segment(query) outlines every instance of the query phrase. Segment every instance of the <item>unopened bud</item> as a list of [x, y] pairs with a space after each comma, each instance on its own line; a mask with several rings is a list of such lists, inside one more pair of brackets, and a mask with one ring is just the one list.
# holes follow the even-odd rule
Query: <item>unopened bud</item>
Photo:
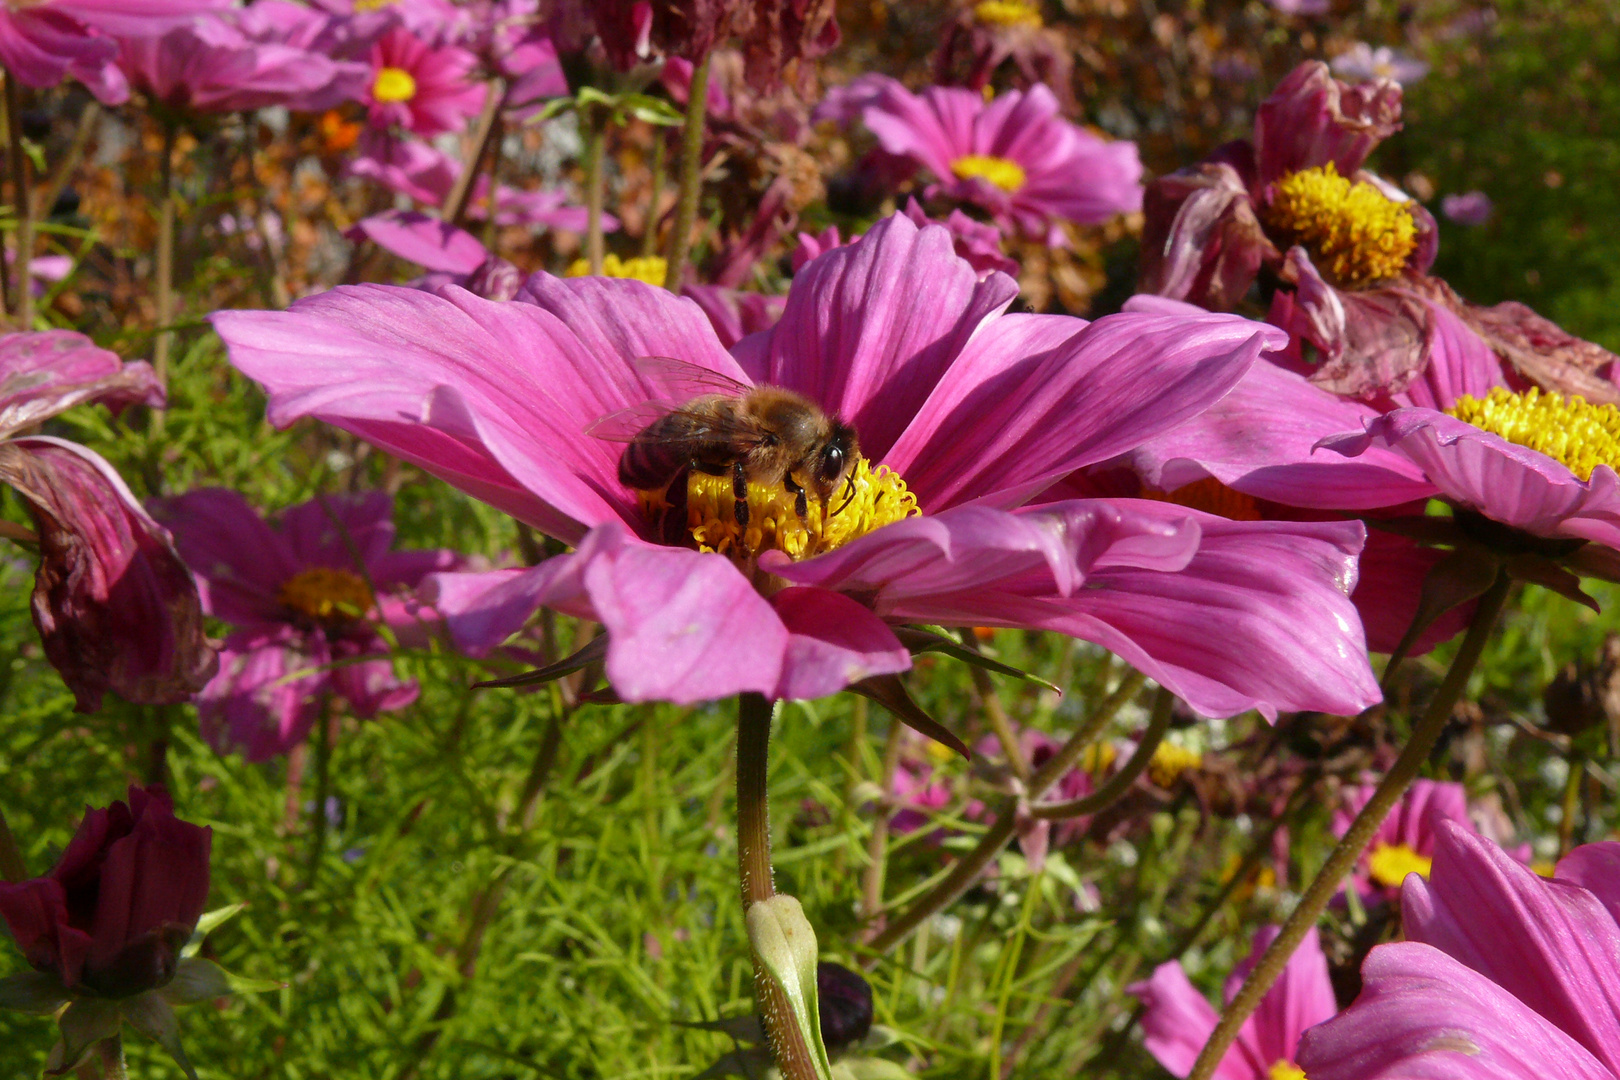
[[[746, 912], [747, 932], [756, 957], [756, 976], [760, 982], [769, 984], [770, 994], [765, 986], [760, 986], [760, 1002], [767, 1033], [771, 1036], [772, 1048], [779, 1055], [790, 1052], [783, 1028], [792, 1028], [807, 1053], [817, 1076], [827, 1080], [831, 1070], [820, 1030], [816, 935], [798, 900], [786, 894], [753, 903]], [[790, 1015], [786, 1017], [771, 1014], [784, 1004]]]

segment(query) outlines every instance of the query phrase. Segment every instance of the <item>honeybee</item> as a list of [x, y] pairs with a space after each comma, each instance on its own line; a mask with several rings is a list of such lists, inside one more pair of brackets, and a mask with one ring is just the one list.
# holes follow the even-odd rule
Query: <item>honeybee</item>
[[619, 460], [618, 476], [626, 488], [664, 492], [669, 507], [658, 527], [665, 543], [685, 542], [687, 477], [694, 470], [711, 476], [731, 476], [735, 522], [744, 531], [749, 522], [748, 483], [781, 487], [794, 496], [795, 511], [801, 521], [808, 521], [810, 497], [819, 501], [824, 524], [830, 502], [842, 487], [847, 493], [839, 513], [854, 495], [853, 475], [859, 447], [855, 430], [794, 391], [767, 385], [749, 386], [712, 371], [669, 358], [653, 357], [636, 361], [637, 369], [655, 386], [670, 393], [676, 402], [655, 401], [599, 419], [586, 430], [597, 437], [628, 442]]

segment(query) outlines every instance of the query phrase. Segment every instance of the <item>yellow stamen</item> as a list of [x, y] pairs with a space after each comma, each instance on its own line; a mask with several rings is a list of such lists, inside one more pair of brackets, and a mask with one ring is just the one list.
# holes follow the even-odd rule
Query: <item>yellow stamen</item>
[[1153, 781], [1162, 788], [1169, 788], [1186, 770], [1199, 768], [1202, 762], [1201, 755], [1196, 752], [1172, 743], [1161, 743], [1154, 751], [1148, 766], [1148, 772]]
[[951, 167], [954, 174], [961, 179], [980, 178], [1009, 193], [1017, 192], [1024, 184], [1026, 179], [1025, 170], [1018, 164], [1008, 159], [987, 155], [971, 154], [954, 160]]
[[1553, 878], [1556, 871], [1556, 864], [1549, 860], [1535, 860], [1529, 865], [1533, 872], [1544, 878]]
[[974, 6], [973, 13], [976, 20], [983, 24], [1007, 27], [1028, 27], [1039, 28], [1044, 24], [1038, 9], [1034, 4], [1017, 0], [982, 0]]
[[1117, 751], [1111, 743], [1104, 742], [1090, 744], [1083, 752], [1080, 761], [1081, 768], [1088, 773], [1099, 774], [1109, 769], [1117, 758]]
[[383, 67], [378, 71], [372, 87], [372, 96], [376, 101], [384, 103], [396, 103], [410, 101], [416, 94], [417, 87], [415, 77], [404, 69], [396, 67]]
[[1374, 847], [1368, 858], [1369, 875], [1375, 883], [1388, 888], [1399, 887], [1410, 873], [1416, 872], [1427, 879], [1432, 866], [1432, 859], [1419, 854], [1408, 845], [1380, 843]]
[[1140, 496], [1146, 499], [1166, 502], [1241, 521], [1257, 521], [1262, 519], [1256, 499], [1229, 487], [1212, 477], [1207, 477], [1168, 492], [1143, 490]]
[[[854, 493], [843, 487], [832, 496], [823, 531], [822, 507], [813, 498], [808, 501], [807, 514], [802, 522], [796, 513], [795, 496], [782, 486], [748, 485], [748, 522], [744, 547], [751, 556], [774, 548], [797, 560], [831, 550], [881, 527], [922, 513], [901, 477], [884, 465], [872, 470], [867, 459], [858, 457], [852, 477]], [[688, 526], [698, 550], [741, 556], [731, 476], [710, 476], [693, 471], [688, 480]], [[660, 492], [640, 492], [642, 506], [653, 521], [668, 504]]]
[[1294, 1063], [1285, 1059], [1281, 1059], [1271, 1065], [1268, 1074], [1270, 1080], [1307, 1080], [1306, 1073]]
[[[601, 276], [613, 278], [630, 278], [660, 287], [664, 286], [667, 270], [667, 261], [660, 256], [640, 256], [622, 260], [615, 254], [609, 253], [604, 257]], [[588, 260], [581, 258], [572, 262], [565, 271], [565, 277], [576, 277], [589, 276], [591, 272]]]
[[353, 9], [356, 12], [360, 12], [378, 10], [393, 4], [397, 0], [354, 0]]
[[374, 606], [374, 596], [362, 576], [346, 570], [322, 567], [317, 567], [300, 572], [281, 585], [277, 597], [282, 605], [319, 623], [347, 623], [363, 618]]
[[1370, 285], [1399, 275], [1417, 244], [1416, 223], [1409, 209], [1388, 197], [1374, 184], [1340, 177], [1333, 162], [1326, 165], [1289, 174], [1273, 184], [1270, 203], [1263, 212], [1266, 224], [1281, 235], [1279, 248], [1299, 243], [1308, 249], [1319, 272], [1336, 285], [1347, 288]]
[[1601, 464], [1620, 471], [1620, 411], [1612, 405], [1592, 405], [1579, 395], [1566, 396], [1533, 388], [1518, 394], [1497, 386], [1482, 400], [1464, 394], [1446, 413], [1516, 444], [1542, 453], [1563, 463], [1580, 479], [1589, 480], [1594, 469]]

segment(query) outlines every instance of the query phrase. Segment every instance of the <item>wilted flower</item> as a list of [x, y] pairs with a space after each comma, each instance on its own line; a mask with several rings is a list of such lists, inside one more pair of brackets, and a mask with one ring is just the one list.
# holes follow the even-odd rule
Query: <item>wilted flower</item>
[[380, 127], [400, 127], [425, 137], [458, 130], [483, 107], [486, 87], [470, 80], [477, 59], [466, 50], [453, 46], [435, 47], [400, 27], [385, 33], [372, 47], [369, 82], [363, 93], [371, 124]]
[[288, 751], [307, 735], [319, 712], [323, 694], [344, 699], [358, 717], [368, 718], [409, 705], [419, 693], [415, 682], [398, 680], [376, 624], [379, 619], [398, 635], [419, 634], [425, 617], [404, 594], [429, 573], [459, 567], [460, 556], [445, 550], [393, 550], [392, 500], [386, 495], [322, 496], [284, 511], [274, 529], [237, 492], [221, 489], [203, 489], [153, 503], [153, 512], [173, 528], [180, 549], [197, 576], [207, 613], [238, 627], [226, 640], [218, 673], [196, 699], [204, 735], [220, 753], [239, 748], [250, 761], [262, 761]]
[[1363, 82], [1386, 79], [1402, 85], [1414, 83], [1427, 75], [1429, 64], [1396, 52], [1387, 46], [1381, 46], [1375, 49], [1365, 42], [1358, 42], [1332, 60], [1331, 67], [1336, 74], [1351, 80]]
[[964, 0], [946, 31], [945, 38], [936, 54], [935, 80], [942, 84], [955, 83], [977, 91], [988, 85], [995, 70], [1010, 58], [1014, 63], [1021, 89], [1043, 84], [1057, 94], [1066, 111], [1072, 104], [1070, 47], [1061, 34], [1045, 26], [1038, 0]]
[[1444, 196], [1441, 201], [1442, 214], [1449, 220], [1465, 226], [1479, 226], [1485, 224], [1493, 214], [1495, 204], [1483, 191], [1474, 190], [1464, 193]]
[[1615, 1019], [1620, 993], [1620, 844], [1609, 842], [1578, 847], [1559, 863], [1552, 881], [1542, 878], [1493, 844], [1450, 822], [1439, 826], [1430, 878], [1409, 877], [1401, 895], [1404, 942], [1377, 946], [1363, 963], [1361, 995], [1342, 1015], [1305, 1035], [1299, 1061], [1312, 1080], [1364, 1080], [1411, 1076], [1503, 1080], [1562, 1077], [1610, 1080], [1620, 1075], [1620, 1026]]
[[47, 657], [73, 691], [80, 711], [95, 711], [108, 690], [136, 703], [171, 703], [184, 700], [214, 673], [216, 657], [204, 638], [198, 595], [165, 530], [149, 517], [110, 464], [86, 447], [59, 438], [17, 434], [79, 404], [101, 402], [116, 410], [131, 404], [162, 405], [163, 390], [146, 363], [127, 363], [74, 332], [0, 334], [0, 478], [22, 497], [35, 524], [40, 557], [32, 600], [33, 614]]
[[[1221, 1080], [1302, 1080], [1307, 1075], [1296, 1062], [1302, 1034], [1313, 1026], [1332, 1018], [1338, 1010], [1316, 929], [1311, 928], [1292, 955], [1279, 978], [1264, 997], [1214, 1071]], [[1142, 1019], [1145, 1046], [1168, 1072], [1185, 1078], [1216, 1025], [1218, 1016], [1205, 997], [1191, 985], [1179, 962], [1171, 961], [1157, 967], [1151, 978], [1125, 988], [1146, 1006]], [[1251, 956], [1228, 977], [1224, 996], [1229, 1002], [1278, 932], [1277, 927], [1265, 927], [1256, 935]]]
[[[528, 570], [434, 577], [432, 592], [460, 645], [480, 652], [498, 646], [543, 603], [605, 624], [605, 674], [623, 700], [699, 701], [746, 691], [811, 698], [911, 666], [894, 623], [1050, 628], [1104, 643], [1205, 713], [1310, 708], [1353, 713], [1377, 698], [1348, 591], [1363, 532], [1357, 523], [1234, 523], [1165, 504], [1132, 500], [1081, 500], [1019, 510], [1020, 504], [1083, 464], [1114, 457], [1216, 401], [1280, 334], [1229, 316], [1169, 317], [1128, 313], [1089, 323], [1063, 316], [1001, 315], [1017, 287], [1001, 274], [983, 280], [953, 254], [949, 233], [895, 216], [797, 274], [780, 323], [725, 352], [697, 307], [630, 279], [532, 277], [514, 304], [492, 304], [448, 288], [437, 295], [384, 286], [342, 288], [300, 301], [288, 312], [219, 312], [213, 318], [236, 366], [266, 385], [275, 424], [310, 414], [360, 434], [576, 548]], [[836, 513], [799, 513], [785, 488], [750, 485], [746, 528], [738, 528], [731, 477], [689, 476], [684, 516], [662, 513], [663, 492], [637, 494], [619, 482], [620, 445], [586, 433], [598, 418], [697, 395], [681, 371], [640, 363], [647, 356], [675, 357], [701, 381], [780, 386], [847, 420], [859, 435], [849, 503]]]
[[116, 1034], [124, 1020], [160, 1042], [183, 1064], [172, 1006], [224, 995], [230, 988], [230, 979], [211, 962], [182, 955], [203, 913], [209, 889], [210, 830], [177, 820], [163, 788], [129, 787], [129, 803], [115, 802], [105, 809], [88, 809], [71, 843], [48, 875], [17, 883], [0, 883], [0, 915], [34, 973], [0, 978], [0, 1006], [57, 1017], [63, 1039], [52, 1052], [46, 1071], [54, 1075], [73, 1069], [97, 1040]]
[[612, 63], [622, 71], [655, 57], [657, 51], [693, 62], [733, 39], [745, 57], [747, 81], [758, 90], [769, 90], [778, 83], [783, 68], [793, 60], [818, 58], [837, 46], [840, 36], [831, 0], [591, 0], [569, 0], [558, 7], [581, 6], [590, 12], [603, 47]]
[[1065, 242], [1058, 220], [1095, 223], [1142, 207], [1141, 168], [1135, 143], [1103, 139], [1061, 118], [1053, 93], [1042, 85], [1025, 92], [1009, 91], [988, 102], [978, 92], [934, 85], [918, 95], [886, 76], [867, 75], [848, 104], [835, 101], [817, 112], [822, 119], [854, 108], [886, 153], [905, 158], [931, 173], [937, 182], [930, 190], [985, 207], [1005, 230], [1014, 228], [1057, 247]]
[[16, 0], [0, 5], [0, 65], [27, 87], [52, 88], [70, 75], [84, 83], [105, 104], [119, 104], [128, 99], [129, 85], [115, 64], [119, 48], [112, 35], [154, 35], [201, 12], [229, 7], [231, 0]]

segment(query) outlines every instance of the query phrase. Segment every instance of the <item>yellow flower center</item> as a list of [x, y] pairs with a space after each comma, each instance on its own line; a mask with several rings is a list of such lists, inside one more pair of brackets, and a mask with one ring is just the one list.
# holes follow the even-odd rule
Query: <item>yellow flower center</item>
[[1202, 761], [1200, 754], [1184, 747], [1170, 743], [1161, 743], [1154, 751], [1148, 766], [1148, 772], [1153, 781], [1161, 787], [1168, 788], [1187, 770], [1199, 768]]
[[[796, 497], [781, 485], [748, 484], [748, 523], [745, 537], [737, 526], [731, 477], [691, 473], [688, 482], [688, 528], [698, 550], [736, 556], [780, 549], [795, 561], [834, 549], [876, 529], [922, 513], [901, 477], [883, 465], [874, 470], [863, 456], [857, 459], [852, 477], [853, 495], [846, 487], [833, 496], [823, 521], [822, 507], [812, 498], [803, 521], [796, 512]], [[654, 521], [668, 505], [662, 492], [638, 492], [645, 512]]]
[[1305, 1072], [1294, 1063], [1285, 1059], [1280, 1059], [1271, 1066], [1268, 1073], [1269, 1080], [1307, 1080]]
[[361, 619], [372, 609], [374, 602], [372, 591], [361, 576], [346, 570], [322, 567], [316, 567], [301, 572], [286, 581], [279, 589], [278, 600], [286, 607], [315, 621], [329, 624], [350, 622]]
[[1395, 845], [1380, 843], [1372, 851], [1368, 859], [1369, 873], [1373, 881], [1382, 886], [1392, 888], [1400, 886], [1409, 874], [1415, 872], [1427, 878], [1432, 866], [1432, 859], [1419, 854], [1408, 845], [1404, 844]]
[[1099, 774], [1111, 768], [1117, 757], [1117, 752], [1110, 742], [1092, 743], [1083, 751], [1080, 761], [1080, 765], [1083, 771], [1093, 774]]
[[1298, 243], [1309, 249], [1318, 270], [1333, 283], [1347, 289], [1373, 284], [1399, 275], [1417, 244], [1417, 226], [1409, 209], [1385, 195], [1375, 184], [1340, 177], [1333, 163], [1287, 175], [1273, 185], [1271, 199], [1263, 214], [1267, 225], [1282, 235], [1283, 247]]
[[1025, 184], [1026, 174], [1023, 168], [1016, 163], [1004, 158], [986, 155], [970, 154], [954, 160], [951, 167], [954, 174], [963, 180], [979, 178], [1009, 193], [1018, 191]]
[[1012, 0], [982, 0], [973, 7], [974, 18], [981, 24], [1008, 27], [1022, 26], [1038, 28], [1043, 25], [1042, 17], [1034, 4]]
[[[622, 260], [617, 255], [609, 253], [604, 257], [601, 276], [613, 278], [630, 278], [660, 287], [664, 287], [667, 271], [667, 263], [664, 258], [656, 256], [643, 256]], [[581, 258], [575, 260], [567, 267], [564, 276], [569, 277], [589, 276], [591, 272], [588, 259]]]
[[372, 96], [376, 101], [384, 103], [394, 103], [410, 101], [416, 94], [417, 87], [415, 77], [404, 69], [396, 67], [383, 67], [378, 71], [372, 87]]
[[1229, 487], [1212, 477], [1208, 477], [1167, 492], [1143, 489], [1141, 498], [1169, 503], [1206, 512], [1233, 520], [1246, 521], [1257, 521], [1262, 519], [1256, 499]]
[[1482, 400], [1464, 394], [1446, 413], [1516, 444], [1540, 452], [1561, 462], [1582, 480], [1589, 480], [1596, 466], [1605, 465], [1620, 472], [1620, 411], [1612, 405], [1592, 405], [1579, 395], [1566, 396], [1533, 388], [1518, 394], [1497, 386]]
[[357, 12], [370, 11], [378, 10], [393, 4], [396, 0], [354, 0], [353, 10]]

